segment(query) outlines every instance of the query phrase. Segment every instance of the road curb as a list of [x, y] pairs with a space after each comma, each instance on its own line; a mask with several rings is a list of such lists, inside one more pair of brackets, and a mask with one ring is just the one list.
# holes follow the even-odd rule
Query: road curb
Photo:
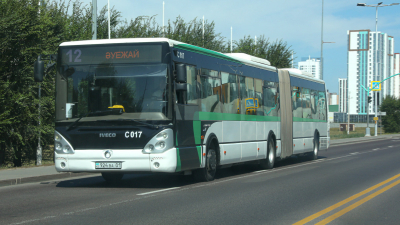
[[352, 144], [368, 142], [381, 140], [385, 139], [389, 139], [395, 137], [400, 137], [399, 133], [394, 135], [392, 135], [373, 137], [375, 136], [368, 137], [354, 138], [350, 138], [350, 140], [342, 139], [331, 140], [329, 146], [332, 147], [345, 144]]
[[0, 180], [0, 187], [23, 184], [29, 183], [46, 181], [50, 180], [68, 178], [85, 176], [90, 175], [94, 175], [94, 173], [79, 173], [63, 172], [63, 173], [47, 175], [38, 176], [22, 178], [18, 178], [5, 180]]

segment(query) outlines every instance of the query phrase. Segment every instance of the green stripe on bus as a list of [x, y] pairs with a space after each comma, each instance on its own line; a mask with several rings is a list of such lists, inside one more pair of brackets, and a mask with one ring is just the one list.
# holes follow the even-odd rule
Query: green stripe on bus
[[187, 44], [179, 44], [174, 46], [175, 47], [184, 50], [189, 51], [200, 54], [210, 56], [216, 58], [222, 59], [237, 63], [243, 64], [243, 63], [226, 55], [219, 52], [214, 51], [191, 45]]
[[199, 162], [201, 166], [201, 146], [196, 146], [199, 158]]
[[201, 121], [195, 120], [193, 122], [193, 132], [194, 136], [195, 144], [201, 144]]
[[181, 162], [180, 157], [179, 148], [176, 148], [177, 157], [177, 161], [176, 172], [182, 171], [181, 170]]
[[293, 122], [327, 122], [326, 120], [314, 119], [307, 118], [303, 118], [293, 117]]
[[206, 112], [196, 112], [194, 116], [194, 120], [203, 120], [230, 121], [276, 121], [280, 122], [280, 117], [274, 116], [263, 116], [255, 115], [235, 114], [224, 113]]

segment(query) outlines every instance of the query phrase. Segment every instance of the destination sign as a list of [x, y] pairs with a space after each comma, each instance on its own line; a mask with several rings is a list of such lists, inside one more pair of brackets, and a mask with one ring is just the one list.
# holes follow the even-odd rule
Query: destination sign
[[89, 64], [93, 64], [126, 63], [157, 63], [161, 62], [162, 56], [162, 49], [161, 45], [129, 45], [125, 46], [117, 45], [110, 46], [104, 45], [97, 45], [95, 46], [64, 46], [60, 48], [62, 64], [72, 65]]

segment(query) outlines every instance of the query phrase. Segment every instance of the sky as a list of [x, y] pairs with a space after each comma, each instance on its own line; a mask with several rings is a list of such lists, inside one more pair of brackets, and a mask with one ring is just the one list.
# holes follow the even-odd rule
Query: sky
[[[165, 25], [168, 20], [172, 21], [180, 15], [185, 21], [189, 21], [197, 17], [198, 19], [204, 17], [208, 22], [215, 21], [216, 32], [221, 34], [229, 42], [231, 34], [231, 26], [233, 30], [233, 41], [249, 35], [253, 37], [263, 35], [271, 41], [280, 40], [286, 41], [293, 49], [295, 66], [304, 57], [321, 57], [321, 25], [323, 17], [323, 42], [336, 42], [323, 44], [323, 54], [324, 58], [323, 75], [329, 92], [338, 92], [338, 78], [347, 78], [347, 30], [354, 30], [369, 29], [375, 32], [375, 7], [356, 7], [359, 2], [371, 5], [377, 4], [378, 2], [366, 2], [362, 0], [324, 0], [322, 8], [322, 0], [246, 0], [203, 0], [199, 1], [185, 0], [165, 0]], [[163, 0], [110, 0], [110, 6], [121, 12], [123, 19], [134, 19], [138, 16], [155, 16], [156, 22], [162, 26], [163, 14]], [[400, 5], [378, 8], [378, 30], [395, 38], [395, 53], [400, 53], [400, 42], [396, 46], [396, 41], [400, 36]], [[108, 0], [97, 0], [98, 13], [102, 7], [107, 5]], [[93, 0], [80, 0], [85, 4], [89, 4]], [[390, 2], [382, 2], [386, 4], [400, 2], [400, 0], [395, 0]]]

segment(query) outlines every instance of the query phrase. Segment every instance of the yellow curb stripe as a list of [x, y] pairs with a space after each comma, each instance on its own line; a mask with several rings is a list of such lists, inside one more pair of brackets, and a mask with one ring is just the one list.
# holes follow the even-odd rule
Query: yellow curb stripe
[[382, 186], [383, 185], [387, 184], [387, 183], [392, 181], [400, 177], [400, 174], [398, 174], [384, 181], [365, 190], [348, 198], [329, 207], [304, 219], [293, 224], [294, 225], [302, 225], [307, 223], [331, 211], [357, 198]]
[[400, 180], [397, 181], [368, 196], [351, 205], [332, 215], [317, 223], [315, 224], [318, 225], [324, 225], [343, 215], [357, 207], [372, 199], [373, 198], [399, 184], [400, 182]]

